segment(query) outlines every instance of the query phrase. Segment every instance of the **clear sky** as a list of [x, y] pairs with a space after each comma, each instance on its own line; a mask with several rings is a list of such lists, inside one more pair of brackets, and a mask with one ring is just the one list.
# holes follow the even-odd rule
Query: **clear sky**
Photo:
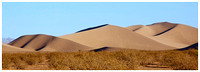
[[198, 28], [198, 3], [196, 2], [181, 2], [183, 3], [171, 2], [164, 3], [156, 2], [148, 2], [144, 3], [134, 2], [119, 2], [115, 3], [111, 2], [106, 3], [102, 2], [98, 3], [90, 2], [77, 3], [63, 2], [64, 3], [56, 2], [50, 2], [34, 3], [28, 2], [30, 3], [24, 3], [16, 2], [18, 3], [7, 2], [3, 2], [2, 5], [2, 37], [7, 37], [16, 38], [23, 35], [32, 34], [45, 34], [49, 35], [58, 36], [73, 33], [82, 29], [83, 29], [104, 24], [109, 24], [124, 27], [135, 25], [139, 24], [146, 25], [158, 22], [168, 22], [185, 24], [191, 26]]

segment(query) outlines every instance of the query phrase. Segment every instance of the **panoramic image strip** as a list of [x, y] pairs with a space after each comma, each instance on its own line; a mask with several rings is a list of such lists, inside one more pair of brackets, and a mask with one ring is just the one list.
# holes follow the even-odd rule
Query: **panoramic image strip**
[[2, 44], [2, 69], [5, 70], [198, 70], [198, 2], [98, 2], [48, 2], [3, 2], [2, 5]]

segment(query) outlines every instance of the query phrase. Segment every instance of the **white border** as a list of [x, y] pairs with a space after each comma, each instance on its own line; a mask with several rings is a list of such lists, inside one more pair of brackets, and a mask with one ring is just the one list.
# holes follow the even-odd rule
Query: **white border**
[[[200, 29], [199, 31], [200, 25], [199, 27], [200, 21], [199, 23], [200, 20], [199, 15], [200, 17], [199, 13], [200, 11], [199, 7], [200, 9], [200, 5], [199, 4], [200, 4], [198, 0], [198, 41], [199, 41], [200, 34], [199, 36], [200, 32]], [[199, 58], [200, 60], [199, 52], [200, 54], [200, 51], [198, 49], [198, 71], [200, 71], [200, 65], [199, 60], [200, 62]], [[199, 48], [199, 44], [198, 43], [198, 48]]]
[[[0, 8], [1, 12], [0, 11], [1, 15], [0, 13], [1, 19], [0, 17], [1, 27], [0, 25], [1, 31], [0, 29], [1, 33], [1, 37], [0, 41], [2, 42], [2, 2], [199, 2], [198, 0], [161, 0], [163, 1], [159, 0], [2, 0], [0, 4]], [[2, 72], [10, 72], [14, 71], [19, 72], [28, 71], [33, 72], [37, 71], [42, 72], [44, 71], [45, 72], [49, 71], [54, 72], [59, 71], [64, 72], [68, 71], [69, 72], [78, 72], [82, 71], [91, 72], [95, 72], [93, 71], [98, 72], [102, 71], [109, 72], [107, 71], [111, 72], [109, 71], [114, 72], [112, 71], [117, 72], [125, 72], [123, 71], [130, 72], [134, 71], [143, 72], [147, 71], [150, 72], [159, 72], [157, 71], [161, 72], [160, 71], [164, 72], [173, 71], [179, 72], [186, 71], [194, 71], [199, 72], [200, 70], [2, 70], [2, 45], [1, 43], [0, 56], [0, 68]], [[200, 20], [199, 17], [200, 15], [198, 14], [198, 25]], [[199, 14], [199, 3], [198, 4], [198, 12]], [[198, 65], [198, 69], [200, 69], [200, 64], [199, 64]], [[199, 59], [200, 59], [199, 55], [198, 58]], [[198, 27], [199, 29], [199, 24]], [[198, 33], [199, 35], [199, 30]], [[198, 51], [199, 52], [200, 54], [200, 51]], [[198, 62], [199, 63], [199, 60]]]
[[[0, 20], [0, 24], [1, 22], [0, 29], [1, 27], [0, 33], [1, 31], [0, 35], [1, 39], [0, 37], [0, 42], [2, 42], [2, 1], [0, 4], [0, 17], [1, 15]], [[0, 43], [1, 47], [0, 52], [0, 62], [1, 66], [0, 64], [0, 70], [2, 70], [2, 43]]]

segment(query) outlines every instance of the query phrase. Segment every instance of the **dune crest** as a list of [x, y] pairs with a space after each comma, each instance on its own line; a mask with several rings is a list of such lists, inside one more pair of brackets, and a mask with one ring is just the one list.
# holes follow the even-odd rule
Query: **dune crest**
[[149, 25], [144, 26], [140, 26], [140, 28], [136, 30], [134, 28], [139, 26], [137, 25], [126, 27], [126, 28], [131, 30], [135, 30], [135, 32], [136, 32], [143, 35], [148, 36], [156, 36], [162, 34], [164, 32], [170, 30], [168, 29], [172, 29], [178, 24], [175, 24], [167, 22], [159, 22], [161, 23], [156, 23]]
[[[156, 23], [151, 25], [145, 26], [135, 31], [133, 32], [135, 32], [142, 35], [154, 40], [161, 43], [171, 46], [179, 48], [183, 48], [189, 46], [198, 42], [198, 29], [193, 27], [181, 24], [175, 24], [166, 22], [162, 22], [160, 23]], [[129, 27], [125, 27], [128, 29], [132, 28], [135, 26], [131, 26]]]
[[107, 25], [109, 24], [105, 24], [103, 25], [97, 26], [84, 29], [76, 32], [77, 33], [90, 30], [96, 29]]

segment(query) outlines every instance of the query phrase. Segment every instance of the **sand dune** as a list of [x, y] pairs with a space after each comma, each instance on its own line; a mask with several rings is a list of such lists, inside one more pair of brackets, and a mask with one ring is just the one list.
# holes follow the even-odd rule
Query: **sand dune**
[[176, 27], [169, 31], [165, 33], [158, 36], [155, 36], [156, 39], [158, 39], [158, 41], [163, 41], [168, 42], [169, 45], [174, 46], [181, 48], [183, 48], [189, 46], [193, 44], [198, 43], [198, 29], [188, 26], [179, 24], [179, 25], [176, 26]]
[[[198, 42], [198, 30], [199, 29], [195, 28], [181, 24], [176, 24], [164, 22], [160, 22], [162, 23], [156, 23], [152, 25], [144, 26], [139, 29], [134, 31], [135, 32], [142, 35], [154, 40], [161, 43], [178, 48], [183, 48], [189, 46]], [[130, 29], [135, 27], [133, 26], [129, 26], [131, 27], [127, 27], [127, 29]]]
[[23, 36], [22, 36], [9, 43], [9, 45], [10, 45], [23, 48], [23, 46], [27, 43], [36, 36], [34, 35], [25, 35]]
[[24, 49], [17, 47], [9, 45], [2, 43], [2, 53], [17, 53], [30, 52], [36, 52], [34, 50]]
[[138, 25], [126, 27], [128, 29], [135, 30], [135, 32], [141, 34], [145, 36], [154, 36], [159, 34], [170, 29], [175, 27], [177, 24], [174, 24], [166, 22], [161, 22], [159, 23], [155, 23], [151, 25], [144, 26], [140, 26], [140, 28], [136, 30], [134, 28], [138, 27]]
[[55, 38], [51, 41], [42, 49], [39, 51], [45, 51], [56, 52], [54, 51], [63, 52], [72, 52], [83, 51], [87, 51], [91, 49], [93, 49], [87, 46], [82, 45], [78, 43], [65, 39], [59, 38]]
[[135, 31], [143, 27], [145, 25], [132, 25], [134, 26], [125, 27], [130, 30]]
[[58, 51], [65, 52], [74, 51], [85, 50], [90, 49], [92, 48], [76, 43], [72, 41], [60, 38], [59, 38], [52, 36], [41, 34], [37, 34], [39, 35], [28, 35], [20, 37], [14, 41], [10, 43], [9, 44], [13, 46], [19, 47], [25, 49], [33, 50], [38, 51]]
[[53, 36], [46, 35], [40, 34], [36, 34], [38, 35], [27, 35], [20, 37], [16, 40], [8, 44], [15, 46], [26, 49], [29, 49], [36, 50], [45, 46], [48, 42], [54, 38]]
[[109, 47], [127, 48], [130, 49], [148, 50], [160, 50], [175, 49], [174, 47], [168, 46], [155, 41], [144, 36], [133, 32], [127, 29], [120, 27], [112, 25], [109, 25], [105, 26], [91, 30], [78, 33], [76, 33], [68, 35], [60, 36], [60, 38], [68, 39], [84, 45], [89, 46], [94, 48]]
[[24, 46], [25, 49], [32, 49], [36, 50], [43, 47], [50, 41], [55, 37], [51, 36], [39, 34], [40, 35], [36, 35], [34, 39], [29, 42], [29, 43]]
[[177, 24], [165, 22], [161, 22], [159, 23], [155, 23], [151, 25], [138, 25], [130, 26], [125, 28], [117, 26], [107, 24], [95, 27], [84, 29], [72, 34], [65, 35], [57, 37], [48, 35], [41, 34], [33, 35], [28, 35], [22, 36], [13, 41], [8, 44], [10, 45], [3, 44], [3, 51], [8, 52], [26, 52], [24, 51], [31, 52], [35, 51], [44, 52], [67, 52], [88, 51], [115, 51], [123, 49], [147, 50], [176, 50], [174, 49], [183, 50], [188, 49], [191, 47], [195, 47], [195, 49], [197, 49], [198, 41], [198, 29], [196, 28], [181, 24]]

